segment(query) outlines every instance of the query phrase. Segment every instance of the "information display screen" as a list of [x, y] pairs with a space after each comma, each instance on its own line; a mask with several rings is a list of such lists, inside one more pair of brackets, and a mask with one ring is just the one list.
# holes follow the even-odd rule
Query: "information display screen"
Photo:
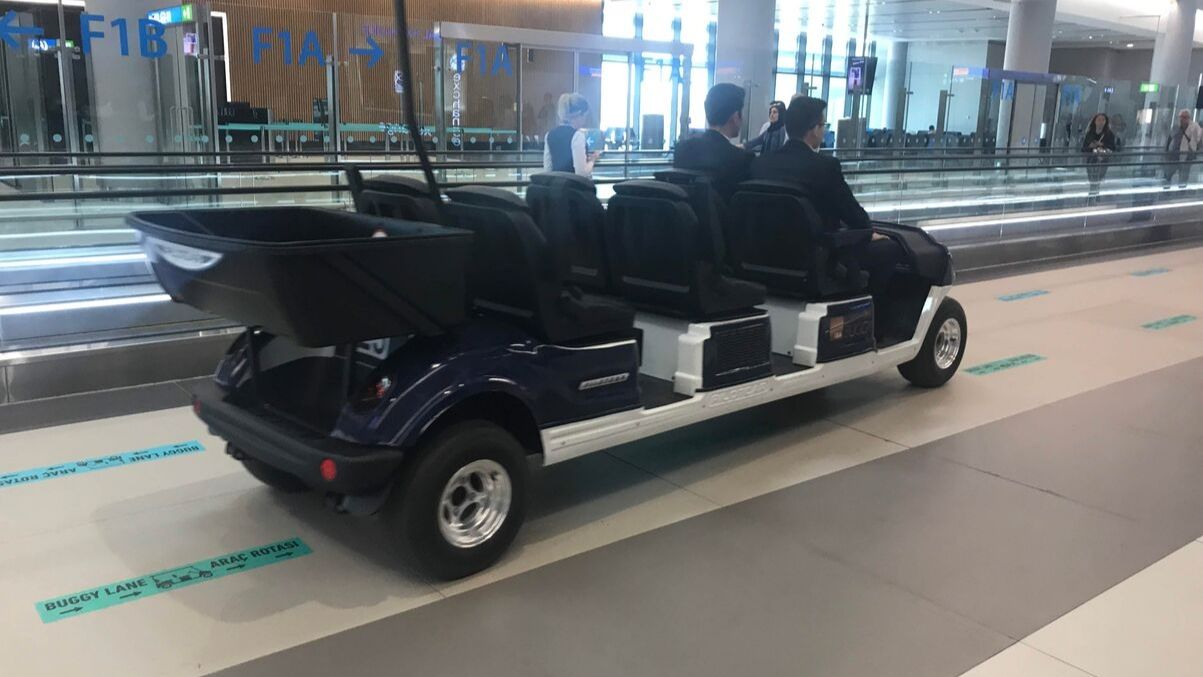
[[873, 87], [877, 65], [877, 57], [854, 57], [848, 57], [847, 78], [847, 93], [857, 95], [871, 95]]

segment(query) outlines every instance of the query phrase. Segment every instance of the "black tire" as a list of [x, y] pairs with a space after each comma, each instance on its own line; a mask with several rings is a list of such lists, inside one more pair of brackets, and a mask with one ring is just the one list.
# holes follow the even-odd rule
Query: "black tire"
[[[898, 367], [900, 374], [914, 385], [926, 388], [934, 388], [942, 386], [949, 381], [958, 370], [965, 353], [968, 334], [967, 320], [962, 306], [953, 298], [946, 298], [937, 310], [918, 354], [913, 360]], [[937, 338], [946, 322], [955, 322], [959, 328], [959, 338], [955, 359], [948, 365], [942, 368], [937, 361]]]
[[[465, 421], [446, 428], [419, 445], [413, 458], [406, 466], [396, 483], [384, 512], [385, 522], [392, 538], [398, 545], [404, 558], [425, 575], [442, 580], [459, 579], [486, 569], [503, 555], [517, 534], [525, 517], [527, 477], [527, 450], [503, 427], [487, 421]], [[503, 469], [510, 486], [508, 507], [498, 526], [494, 527], [487, 539], [475, 544], [456, 545], [445, 536], [440, 504], [450, 481], [472, 464]], [[501, 478], [493, 471], [492, 478], [500, 483]], [[465, 511], [471, 508], [470, 501], [464, 501]]]
[[[247, 471], [262, 483], [278, 491], [285, 493], [303, 493], [312, 489], [300, 479], [291, 474], [273, 467], [256, 459], [249, 457], [243, 457], [242, 462]], [[239, 453], [232, 453], [237, 457]]]

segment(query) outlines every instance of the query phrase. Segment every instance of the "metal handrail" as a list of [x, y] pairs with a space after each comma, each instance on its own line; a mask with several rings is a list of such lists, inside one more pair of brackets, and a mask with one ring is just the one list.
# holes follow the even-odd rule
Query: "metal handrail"
[[[345, 164], [355, 164], [369, 171], [418, 171], [418, 163], [399, 161], [362, 163], [266, 163], [163, 165], [159, 164], [94, 166], [56, 165], [31, 167], [19, 166], [0, 168], [0, 177], [97, 175], [146, 174], [197, 174], [260, 173], [283, 174], [310, 172], [339, 172]], [[905, 158], [909, 162], [935, 161], [946, 163], [939, 167], [877, 168], [848, 168], [846, 174], [950, 172], [1043, 168], [1047, 169], [1080, 167], [1091, 155], [1075, 152], [1029, 156], [982, 156], [927, 158]], [[536, 161], [473, 161], [469, 162], [443, 162], [436, 164], [435, 169], [443, 171], [495, 169], [541, 170], [543, 165]], [[1129, 150], [1110, 155], [1107, 164], [1112, 167], [1139, 165], [1178, 164], [1182, 161], [1152, 160], [1135, 163], [1121, 161], [1135, 156], [1156, 155], [1165, 151], [1143, 152]], [[617, 159], [608, 162], [603, 156], [596, 167], [618, 169], [629, 167], [668, 167], [672, 162], [667, 158], [643, 159], [627, 162]], [[975, 164], [968, 166], [948, 166], [947, 161], [972, 160]], [[1047, 161], [1072, 158], [1073, 162], [1051, 163]], [[982, 165], [983, 160], [998, 164], [1011, 166]], [[856, 161], [839, 156], [845, 163]]]
[[[74, 201], [133, 199], [169, 197], [192, 197], [257, 194], [342, 193], [350, 190], [350, 186], [342, 182], [325, 185], [208, 187], [123, 190], [99, 190], [67, 193], [57, 192], [39, 192], [0, 194], [0, 203], [40, 200], [55, 201], [69, 200]], [[1007, 171], [1014, 168], [1002, 167], [947, 167], [936, 169], [919, 168], [905, 169], [860, 169], [846, 171], [847, 176], [901, 174], [916, 175], [934, 173], [940, 174], [991, 171]], [[441, 184], [446, 187], [473, 185], [486, 185], [498, 187], [523, 187], [529, 185], [529, 181], [476, 181], [466, 182], [446, 181]], [[1130, 163], [1111, 161], [1106, 164], [1111, 169], [1130, 167], [1149, 168], [1169, 165], [1180, 166], [1183, 162], [1170, 161]], [[1041, 169], [1079, 169], [1083, 167], [1082, 162], [1069, 165], [1046, 165], [1035, 167]], [[609, 184], [624, 181], [624, 177], [597, 177], [594, 183]], [[208, 167], [209, 172], [234, 171], [247, 171], [243, 167]], [[339, 166], [321, 165], [324, 170], [337, 171]], [[180, 169], [157, 166], [155, 168], [167, 171]], [[282, 167], [267, 165], [275, 173]], [[494, 164], [483, 168], [496, 168]]]

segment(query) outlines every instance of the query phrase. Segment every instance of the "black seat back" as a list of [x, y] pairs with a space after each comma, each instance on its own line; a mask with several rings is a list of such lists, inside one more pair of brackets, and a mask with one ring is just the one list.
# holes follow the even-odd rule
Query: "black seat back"
[[681, 187], [688, 194], [688, 201], [698, 219], [699, 229], [698, 245], [700, 253], [708, 260], [725, 264], [728, 254], [726, 227], [729, 209], [713, 186], [713, 177], [703, 172], [677, 169], [655, 172], [655, 179]]
[[442, 223], [442, 217], [424, 181], [410, 177], [397, 175], [382, 176], [371, 179], [365, 179], [358, 168], [350, 166], [345, 168], [357, 212], [396, 219], [432, 223]]
[[[821, 218], [808, 196], [795, 184], [773, 181], [749, 181], [740, 185], [732, 198], [731, 259], [736, 277], [763, 283], [770, 293], [810, 298], [819, 298], [863, 290], [865, 282], [854, 262], [848, 259], [851, 268], [841, 267], [845, 257], [855, 257], [855, 252], [835, 251], [826, 237]], [[835, 268], [845, 272], [836, 275]]]
[[702, 321], [745, 314], [764, 301], [764, 289], [758, 285], [724, 277], [713, 249], [705, 244], [706, 238], [690, 205], [686, 191], [679, 186], [657, 181], [635, 180], [617, 184], [607, 209], [606, 240], [616, 290], [630, 301], [656, 311]]
[[538, 323], [542, 309], [560, 295], [562, 284], [550, 255], [546, 240], [534, 222], [526, 205], [516, 194], [499, 189], [486, 187], [450, 188], [447, 193], [451, 200], [448, 211], [456, 226], [470, 230], [474, 233], [473, 249], [467, 275], [468, 289], [475, 305], [487, 310]]
[[605, 211], [596, 195], [596, 188], [591, 180], [572, 173], [560, 172], [545, 172], [531, 176], [532, 183], [527, 189], [526, 200], [536, 222], [566, 268], [565, 272], [567, 281], [587, 289], [603, 291], [610, 289], [610, 272], [604, 237]]
[[606, 238], [616, 290], [632, 302], [687, 314], [693, 304], [691, 298], [700, 260], [697, 245], [698, 221], [689, 205], [687, 193], [680, 187], [654, 181], [636, 180], [617, 184], [607, 209]]

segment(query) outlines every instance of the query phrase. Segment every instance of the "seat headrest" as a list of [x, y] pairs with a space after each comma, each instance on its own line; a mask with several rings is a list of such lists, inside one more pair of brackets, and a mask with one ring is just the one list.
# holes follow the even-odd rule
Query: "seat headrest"
[[688, 201], [688, 193], [678, 186], [663, 182], [646, 180], [631, 180], [616, 184], [614, 188], [617, 195], [681, 201]]
[[736, 194], [748, 192], [765, 194], [766, 193], [770, 194], [787, 195], [799, 197], [807, 197], [807, 193], [798, 185], [790, 182], [771, 180], [753, 180], [743, 182], [739, 184], [736, 190]]
[[596, 186], [590, 179], [570, 172], [549, 171], [531, 175], [531, 184], [565, 189], [569, 189], [596, 194]]
[[700, 171], [677, 169], [659, 171], [654, 174], [656, 180], [677, 185], [691, 185], [699, 183], [713, 183], [714, 176]]
[[515, 210], [530, 213], [525, 201], [515, 193], [498, 188], [482, 186], [465, 186], [467, 187], [452, 188], [445, 191], [452, 202], [470, 205], [511, 211]]
[[414, 177], [399, 175], [382, 175], [364, 180], [363, 184], [366, 189], [384, 192], [396, 192], [407, 194], [429, 196], [430, 192], [425, 181]]

